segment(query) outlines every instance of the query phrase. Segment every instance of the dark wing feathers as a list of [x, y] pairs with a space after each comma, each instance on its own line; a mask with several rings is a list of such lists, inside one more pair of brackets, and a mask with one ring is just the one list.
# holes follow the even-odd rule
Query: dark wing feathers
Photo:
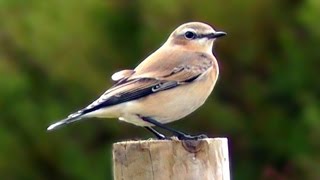
[[154, 78], [144, 77], [140, 77], [130, 78], [126, 77], [119, 81], [112, 87], [107, 91], [98, 99], [82, 110], [80, 111], [82, 115], [83, 114], [89, 113], [102, 108], [114, 105], [133, 100], [141, 98], [147, 96], [151, 94], [170, 89], [183, 84], [189, 83], [195, 80], [203, 73], [212, 66], [212, 59], [201, 58], [201, 62], [190, 64], [181, 65], [173, 69], [166, 75]]
[[124, 87], [128, 90], [117, 93], [113, 95], [109, 96], [106, 94], [102, 96], [96, 101], [87, 107], [87, 108], [83, 109], [81, 113], [84, 114], [89, 113], [102, 108], [114, 105], [133, 100], [141, 98], [151, 94], [154, 93], [165, 90], [170, 89], [179, 85], [177, 82], [173, 81], [168, 81], [168, 82], [156, 80], [157, 79], [151, 79], [148, 78], [144, 79], [140, 79], [134, 83], [136, 88]]

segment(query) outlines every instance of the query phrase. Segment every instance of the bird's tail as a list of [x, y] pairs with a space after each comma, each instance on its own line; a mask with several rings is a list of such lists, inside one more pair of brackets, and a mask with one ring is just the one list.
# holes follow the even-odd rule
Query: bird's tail
[[79, 120], [83, 118], [83, 114], [80, 110], [79, 112], [74, 113], [70, 115], [66, 118], [50, 125], [47, 129], [47, 131], [51, 131], [61, 127], [68, 124]]

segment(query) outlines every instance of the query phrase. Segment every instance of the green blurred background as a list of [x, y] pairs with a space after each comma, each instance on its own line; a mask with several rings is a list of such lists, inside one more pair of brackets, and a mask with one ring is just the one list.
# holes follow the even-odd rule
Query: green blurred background
[[111, 154], [112, 143], [129, 139], [146, 139], [153, 136], [141, 128], [112, 119], [103, 120], [93, 119], [74, 124], [51, 133], [44, 131], [48, 125], [85, 106], [96, 98], [112, 84], [110, 77], [115, 71], [134, 67], [149, 54], [160, 46], [174, 29], [181, 24], [190, 21], [200, 21], [208, 23], [218, 30], [228, 32], [227, 36], [216, 41], [214, 51], [220, 63], [220, 78], [214, 91], [203, 107], [183, 120], [169, 125], [190, 133], [205, 133], [211, 136], [223, 136], [229, 138], [231, 172], [233, 179], [274, 179], [278, 180], [295, 179], [320, 179], [320, 82], [319, 78], [320, 58], [320, 0], [201, 0], [197, 1], [185, 0], [176, 1], [168, 0], [138, 1], [120, 0], [28, 0], [0, 0], [0, 175], [1, 179], [112, 179]]

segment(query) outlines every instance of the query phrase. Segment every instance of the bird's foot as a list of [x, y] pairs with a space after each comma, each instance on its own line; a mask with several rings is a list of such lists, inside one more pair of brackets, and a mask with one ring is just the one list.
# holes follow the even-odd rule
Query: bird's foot
[[208, 138], [208, 136], [204, 134], [196, 135], [192, 136], [194, 135], [190, 135], [183, 133], [179, 133], [177, 136], [179, 140], [196, 140]]

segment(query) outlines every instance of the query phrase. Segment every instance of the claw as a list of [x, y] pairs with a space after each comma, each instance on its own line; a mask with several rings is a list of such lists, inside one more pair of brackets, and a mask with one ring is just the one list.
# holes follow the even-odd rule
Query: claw
[[194, 136], [182, 133], [180, 134], [178, 134], [178, 139], [181, 140], [196, 140], [208, 138], [208, 136], [204, 134], [196, 135]]

